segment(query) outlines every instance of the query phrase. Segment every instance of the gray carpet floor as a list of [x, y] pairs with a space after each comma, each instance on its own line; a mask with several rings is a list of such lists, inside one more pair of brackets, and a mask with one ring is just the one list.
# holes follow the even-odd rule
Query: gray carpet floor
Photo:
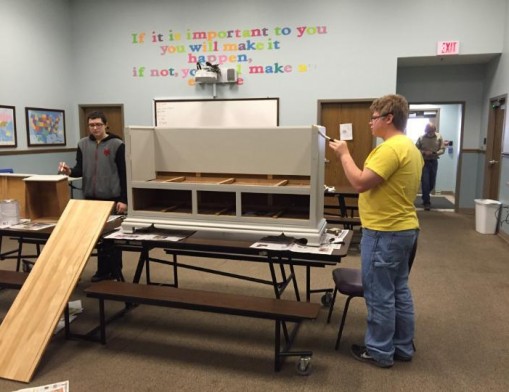
[[[62, 332], [53, 338], [44, 354], [31, 383], [27, 385], [0, 379], [0, 392], [68, 380], [72, 392], [99, 391], [353, 391], [357, 392], [412, 391], [509, 391], [509, 373], [506, 368], [509, 355], [509, 245], [496, 235], [483, 235], [476, 232], [473, 215], [433, 211], [420, 213], [421, 231], [418, 251], [410, 279], [416, 309], [416, 355], [411, 363], [397, 363], [390, 369], [379, 369], [354, 360], [349, 353], [350, 344], [363, 342], [366, 312], [362, 298], [352, 300], [341, 346], [337, 352], [333, 349], [344, 297], [338, 297], [331, 324], [326, 324], [327, 308], [323, 307], [318, 320], [302, 324], [294, 348], [313, 350], [312, 373], [308, 376], [299, 376], [295, 370], [296, 358], [288, 358], [279, 373], [273, 372], [273, 322], [264, 320], [147, 306], [140, 306], [107, 327], [108, 343], [104, 346], [91, 342], [76, 340], [65, 341]], [[180, 275], [181, 286], [266, 296], [272, 296], [271, 287], [190, 271], [182, 271]], [[73, 332], [84, 332], [96, 324], [98, 304], [84, 297], [83, 291], [95, 269], [95, 259], [91, 259], [72, 298], [83, 300], [84, 310], [72, 324]], [[223, 260], [185, 259], [193, 263], [265, 278], [269, 277], [268, 268], [264, 264]], [[332, 287], [331, 273], [335, 266], [313, 272], [313, 287]], [[0, 318], [5, 315], [17, 292], [3, 289], [0, 293]], [[138, 254], [124, 253], [124, 271], [127, 279], [132, 279]], [[166, 282], [170, 275], [169, 266], [152, 265], [153, 278]], [[344, 266], [359, 266], [359, 255], [354, 250], [343, 262]], [[11, 269], [15, 266], [11, 260], [0, 261], [0, 268]], [[119, 303], [106, 306], [109, 314], [120, 307]], [[297, 266], [297, 274], [303, 288], [303, 270]], [[4, 249], [16, 245], [4, 239]], [[320, 295], [314, 295], [312, 301], [320, 301]], [[158, 251], [157, 256], [167, 257]]]
[[[454, 204], [447, 198], [443, 196], [436, 196], [432, 195], [431, 198], [431, 209], [440, 210], [454, 210]], [[422, 200], [420, 195], [419, 194], [414, 203], [415, 207], [419, 210], [423, 208]]]

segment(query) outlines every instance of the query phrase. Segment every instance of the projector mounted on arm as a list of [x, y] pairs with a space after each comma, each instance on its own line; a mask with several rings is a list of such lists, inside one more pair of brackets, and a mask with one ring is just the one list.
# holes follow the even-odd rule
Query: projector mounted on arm
[[195, 81], [198, 83], [216, 83], [221, 73], [219, 65], [212, 65], [211, 63], [207, 62], [205, 67], [202, 68], [202, 66], [198, 61], [197, 65], [197, 69], [195, 77]]
[[197, 70], [195, 76], [195, 82], [204, 84], [221, 83], [233, 83], [237, 82], [237, 77], [235, 68], [220, 68], [219, 64], [212, 64], [208, 61], [204, 67], [198, 61], [197, 66]]
[[198, 84], [212, 84], [213, 88], [213, 97], [216, 98], [216, 84], [228, 84], [237, 82], [237, 77], [236, 70], [233, 68], [220, 69], [219, 64], [214, 65], [207, 61], [206, 64], [203, 68], [199, 61], [197, 64], [197, 70], [195, 76], [195, 82]]

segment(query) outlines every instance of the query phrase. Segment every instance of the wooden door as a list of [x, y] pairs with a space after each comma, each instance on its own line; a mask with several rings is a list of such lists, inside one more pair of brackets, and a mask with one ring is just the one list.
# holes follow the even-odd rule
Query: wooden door
[[123, 107], [122, 103], [117, 105], [79, 105], [80, 127], [80, 137], [85, 137], [89, 135], [88, 128], [87, 117], [91, 112], [98, 111], [103, 112], [106, 116], [108, 120], [108, 133], [112, 133], [118, 136], [124, 140], [124, 122]]
[[499, 196], [499, 191], [501, 167], [502, 149], [502, 140], [505, 118], [505, 111], [506, 101], [505, 97], [498, 97], [490, 100], [490, 110], [489, 114], [485, 161], [483, 197], [497, 200]]
[[[352, 123], [353, 140], [347, 142], [351, 154], [353, 159], [359, 168], [362, 168], [365, 160], [374, 146], [375, 139], [372, 135], [369, 123], [371, 113], [369, 108], [373, 100], [361, 101], [320, 101], [318, 118], [319, 124], [326, 127], [328, 137], [339, 139], [339, 124]], [[325, 171], [325, 185], [338, 188], [350, 185], [343, 171], [341, 164], [330, 148], [326, 148]]]

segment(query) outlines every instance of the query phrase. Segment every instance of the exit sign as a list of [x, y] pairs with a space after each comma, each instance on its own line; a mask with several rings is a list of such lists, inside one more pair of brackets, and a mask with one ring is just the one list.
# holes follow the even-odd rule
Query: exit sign
[[437, 55], [455, 55], [459, 54], [459, 48], [460, 44], [459, 41], [439, 41], [437, 44]]

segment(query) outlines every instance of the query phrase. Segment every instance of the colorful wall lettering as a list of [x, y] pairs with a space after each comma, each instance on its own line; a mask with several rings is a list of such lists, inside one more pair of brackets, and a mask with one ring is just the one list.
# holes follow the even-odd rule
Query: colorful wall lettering
[[[189, 29], [181, 32], [170, 29], [164, 33], [156, 31], [131, 33], [130, 42], [134, 45], [153, 45], [155, 55], [169, 57], [171, 66], [163, 68], [154, 67], [145, 62], [131, 66], [132, 78], [179, 78], [192, 87], [195, 83], [194, 78], [197, 68], [197, 63], [204, 64], [208, 63], [218, 65], [222, 68], [234, 68], [238, 76], [237, 84], [243, 84], [250, 75], [279, 75], [289, 73], [301, 73], [308, 72], [311, 68], [309, 63], [303, 58], [302, 62], [296, 63], [287, 63], [277, 60], [277, 55], [284, 47], [286, 39], [311, 39], [327, 34], [327, 26], [299, 26], [295, 27], [260, 27], [245, 29], [240, 28], [216, 31], [205, 31]], [[257, 59], [257, 54], [262, 51], [274, 53], [274, 60], [267, 62], [265, 55], [264, 63]]]

